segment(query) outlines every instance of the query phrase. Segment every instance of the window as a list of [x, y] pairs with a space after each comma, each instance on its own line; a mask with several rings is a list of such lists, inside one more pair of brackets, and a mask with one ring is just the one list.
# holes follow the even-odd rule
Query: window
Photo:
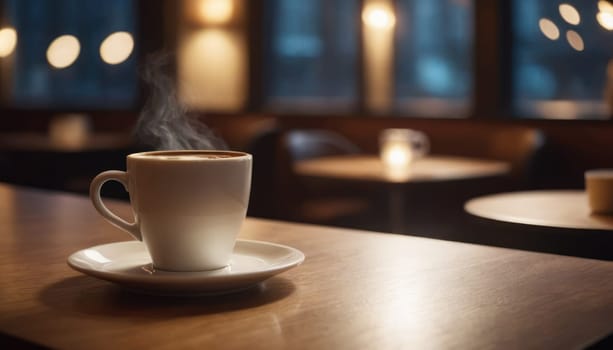
[[609, 70], [609, 79], [613, 79], [613, 65], [608, 64], [613, 56], [613, 34], [599, 23], [600, 12], [610, 13], [610, 20], [613, 20], [613, 6], [604, 6], [596, 1], [577, 1], [567, 2], [543, 0], [514, 0], [513, 5], [513, 61], [512, 65], [513, 79], [513, 102], [514, 114], [522, 116], [535, 117], [576, 119], [583, 118], [605, 118], [610, 114], [606, 101], [613, 99], [613, 81], [607, 81], [607, 70]]
[[[429, 116], [464, 116], [468, 113], [472, 86], [472, 0], [397, 0], [395, 10], [396, 24], [394, 45], [378, 45], [385, 33], [376, 31], [384, 24], [369, 22], [382, 13], [362, 13], [361, 5], [368, 6], [371, 2], [353, 0], [315, 1], [289, 0], [271, 0], [267, 9], [270, 24], [267, 49], [268, 106], [298, 109], [349, 109], [358, 106], [358, 98], [367, 98], [362, 103], [365, 108], [385, 113], [386, 99], [386, 80], [390, 79], [394, 88], [389, 97], [397, 112], [408, 115]], [[384, 56], [366, 50], [388, 50], [395, 56], [392, 73], [387, 77]], [[366, 84], [366, 95], [360, 96], [361, 80]], [[360, 38], [363, 27], [370, 31]], [[364, 52], [360, 49], [359, 40], [365, 40], [362, 45]]]
[[320, 107], [330, 110], [349, 109], [355, 105], [358, 93], [358, 38], [357, 21], [360, 11], [358, 0], [270, 0], [266, 16], [270, 16], [266, 47], [266, 64], [268, 68], [267, 81], [267, 104], [273, 108], [286, 108], [310, 110]]
[[396, 107], [399, 112], [416, 116], [434, 116], [459, 117], [466, 116], [470, 108], [470, 99], [472, 92], [472, 78], [473, 22], [472, 18], [473, 8], [471, 0], [400, 0], [396, 2], [397, 22], [397, 29], [395, 71], [395, 85]]
[[[9, 0], [4, 2], [4, 22], [16, 30], [18, 41], [13, 57], [0, 58], [5, 78], [4, 95], [10, 106], [17, 107], [51, 108], [64, 109], [77, 108], [81, 109], [94, 108], [110, 109], [131, 107], [136, 102], [138, 82], [136, 68], [133, 34], [136, 28], [136, 11], [134, 2], [127, 0], [86, 1], [72, 0]], [[100, 53], [101, 44], [107, 39], [107, 51], [109, 56], [105, 59], [113, 64], [105, 63]], [[126, 32], [121, 36], [108, 37], [115, 32]]]

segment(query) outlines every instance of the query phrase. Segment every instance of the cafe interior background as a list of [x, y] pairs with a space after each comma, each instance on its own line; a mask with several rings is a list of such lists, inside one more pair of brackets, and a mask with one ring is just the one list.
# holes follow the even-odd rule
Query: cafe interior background
[[[466, 200], [485, 194], [519, 190], [584, 188], [584, 171], [593, 168], [613, 168], [613, 4], [607, 1], [488, 0], [214, 0], [153, 1], [2, 0], [0, 4], [0, 182], [86, 195], [91, 178], [106, 169], [125, 169], [125, 156], [133, 152], [161, 148], [161, 128], [171, 133], [198, 122], [200, 135], [223, 143], [228, 148], [254, 154], [253, 182], [249, 216], [389, 232], [387, 185], [310, 178], [297, 175], [294, 165], [301, 160], [340, 154], [379, 154], [381, 132], [389, 128], [415, 129], [428, 135], [431, 154], [497, 160], [509, 163], [512, 170], [505, 176], [418, 184], [401, 188], [405, 226], [397, 233], [598, 258], [602, 247], [583, 236], [551, 234], [544, 228], [521, 229], [468, 216], [462, 208]], [[128, 195], [119, 184], [109, 184], [105, 189], [105, 195], [127, 201]]]

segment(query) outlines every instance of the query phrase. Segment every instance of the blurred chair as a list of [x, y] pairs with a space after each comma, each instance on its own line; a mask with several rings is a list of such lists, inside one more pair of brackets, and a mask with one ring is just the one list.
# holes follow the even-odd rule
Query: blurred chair
[[249, 216], [268, 218], [277, 218], [277, 207], [276, 200], [278, 196], [277, 191], [281, 190], [278, 185], [277, 158], [277, 152], [281, 136], [281, 132], [275, 117], [266, 115], [208, 116], [203, 117], [206, 125], [227, 144], [228, 150], [243, 151], [253, 155], [252, 185], [248, 212]]
[[343, 136], [333, 131], [325, 130], [293, 130], [286, 133], [286, 143], [292, 160], [297, 161], [312, 158], [337, 155], [354, 154], [360, 153], [360, 148]]
[[513, 186], [518, 187], [531, 187], [537, 172], [540, 163], [539, 161], [545, 146], [545, 135], [541, 130], [529, 128], [523, 129], [500, 131], [493, 133], [489, 139], [487, 150], [491, 158], [507, 161], [511, 164], [511, 171], [509, 175]]
[[488, 232], [467, 234], [470, 220], [462, 207], [468, 199], [487, 194], [533, 188], [535, 175], [540, 165], [541, 153], [545, 146], [545, 136], [538, 128], [522, 127], [477, 128], [469, 132], [458, 130], [453, 133], [432, 135], [433, 153], [490, 159], [509, 162], [511, 169], [508, 175], [456, 181], [411, 187], [408, 194], [407, 217], [408, 233], [438, 238], [479, 243], [478, 236], [492, 234]]
[[285, 150], [284, 164], [285, 172], [283, 187], [285, 189], [284, 194], [280, 201], [281, 210], [285, 219], [302, 222], [339, 226], [350, 226], [352, 216], [365, 212], [369, 206], [368, 196], [357, 192], [354, 184], [345, 185], [342, 181], [300, 177], [293, 172], [293, 165], [299, 161], [319, 157], [356, 154], [360, 153], [360, 148], [340, 134], [329, 130], [313, 129], [301, 129], [286, 132], [283, 139], [283, 150]]
[[545, 137], [542, 131], [533, 127], [502, 125], [457, 125], [452, 128], [443, 128], [430, 133], [432, 148], [432, 153], [491, 159], [508, 162], [511, 168], [510, 174], [504, 179], [507, 187], [523, 188], [531, 185], [536, 170], [539, 165], [538, 161], [545, 145]]
[[253, 155], [252, 185], [248, 215], [251, 216], [267, 218], [277, 218], [277, 207], [276, 198], [280, 197], [277, 192], [281, 190], [278, 185], [279, 181], [277, 177], [278, 173], [276, 170], [278, 165], [277, 158], [278, 147], [281, 139], [281, 130], [275, 125], [268, 125], [268, 127], [262, 129], [251, 138], [244, 148], [245, 151]]

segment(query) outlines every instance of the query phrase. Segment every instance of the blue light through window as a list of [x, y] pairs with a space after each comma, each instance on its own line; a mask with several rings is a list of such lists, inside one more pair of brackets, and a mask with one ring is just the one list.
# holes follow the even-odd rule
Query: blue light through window
[[315, 108], [322, 107], [328, 110], [350, 108], [356, 103], [357, 93], [358, 59], [358, 34], [357, 21], [360, 11], [359, 0], [271, 0], [267, 9], [269, 28], [266, 58], [268, 70], [267, 102], [271, 107], [290, 108], [308, 107]]
[[[135, 38], [136, 22], [135, 1], [129, 0], [84, 1], [78, 0], [9, 0], [4, 2], [5, 23], [15, 28], [18, 34], [18, 43], [11, 65], [7, 92], [9, 104], [17, 108], [103, 109], [129, 108], [136, 103], [138, 83], [136, 68], [138, 41], [134, 50], [127, 60], [115, 65], [110, 65], [102, 61], [99, 51], [102, 41], [109, 35], [118, 31], [130, 32]], [[50, 43], [57, 37], [68, 34], [75, 36], [80, 42], [80, 53], [75, 62], [64, 69], [53, 68], [47, 60], [46, 53]]]
[[[513, 0], [513, 105], [515, 114], [528, 117], [566, 119], [605, 118], [609, 115], [610, 107], [606, 101], [613, 99], [613, 81], [607, 82], [607, 67], [613, 58], [613, 46], [609, 44], [613, 39], [613, 32], [607, 30], [598, 23], [599, 1], [583, 1]], [[565, 19], [559, 6], [563, 4], [572, 5], [579, 15], [580, 23]], [[613, 63], [609, 74], [613, 80]]]
[[463, 117], [469, 112], [472, 81], [473, 20], [472, 19], [473, 5], [471, 0], [398, 0], [396, 4], [397, 18], [395, 74], [395, 84], [396, 106], [399, 112], [415, 116], [428, 116]]

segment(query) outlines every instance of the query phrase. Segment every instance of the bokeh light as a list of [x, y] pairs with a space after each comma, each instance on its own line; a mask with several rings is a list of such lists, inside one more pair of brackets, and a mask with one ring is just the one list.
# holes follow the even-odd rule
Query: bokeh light
[[552, 40], [556, 40], [560, 37], [560, 32], [558, 28], [551, 20], [544, 18], [543, 18], [539, 20], [539, 27], [541, 31], [548, 39]]
[[396, 19], [391, 7], [386, 5], [382, 3], [372, 3], [366, 5], [363, 11], [362, 16], [364, 23], [370, 27], [383, 29], [392, 28], [395, 24]]
[[605, 12], [599, 12], [596, 16], [596, 18], [599, 24], [605, 29], [610, 31], [613, 30], [613, 13]]
[[0, 30], [0, 57], [6, 57], [10, 55], [14, 50], [16, 46], [17, 42], [17, 31], [13, 28], [7, 27]]
[[567, 31], [566, 36], [567, 40], [571, 47], [577, 51], [583, 51], [584, 49], [584, 42], [581, 36], [576, 32], [572, 30], [568, 30], [570, 31]]
[[65, 68], [73, 64], [78, 57], [80, 52], [80, 45], [79, 41], [75, 36], [69, 35], [62, 35], [51, 42], [46, 52], [47, 59], [50, 65], [56, 68]]
[[602, 0], [598, 2], [598, 7], [599, 11], [603, 12], [607, 12], [613, 14], [613, 4], [607, 1]]
[[206, 24], [224, 24], [230, 21], [232, 17], [234, 10], [233, 0], [200, 0], [198, 5], [198, 9], [199, 15], [202, 21]]
[[564, 20], [568, 23], [572, 25], [577, 25], [580, 23], [581, 19], [580, 20], [580, 15], [576, 8], [569, 4], [563, 4], [559, 5], [559, 10], [560, 14]]
[[605, 29], [610, 31], [613, 30], [613, 5], [607, 1], [602, 0], [598, 2], [598, 7], [599, 11], [596, 16], [597, 22]]
[[113, 65], [124, 62], [130, 55], [133, 51], [134, 47], [134, 41], [132, 35], [127, 32], [116, 32], [109, 35], [100, 45], [100, 56], [105, 63]]

